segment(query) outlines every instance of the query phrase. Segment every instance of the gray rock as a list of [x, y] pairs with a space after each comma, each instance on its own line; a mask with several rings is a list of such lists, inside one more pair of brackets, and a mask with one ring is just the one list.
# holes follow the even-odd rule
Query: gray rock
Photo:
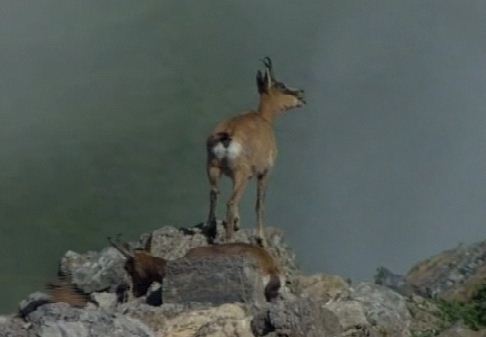
[[261, 275], [257, 267], [250, 261], [242, 257], [230, 256], [229, 257], [207, 258], [183, 258], [168, 262], [162, 291], [163, 303], [185, 303], [194, 302], [218, 304], [235, 302], [252, 303], [265, 303], [263, 284]]
[[188, 229], [181, 229], [170, 226], [166, 226], [152, 232], [151, 247], [151, 254], [155, 256], [162, 257], [168, 260], [171, 260], [183, 257], [189, 249], [207, 245], [208, 241], [206, 237], [199, 228], [196, 227]]
[[119, 337], [154, 337], [154, 333], [145, 324], [138, 320], [122, 315], [110, 313], [104, 310], [94, 309], [80, 309], [74, 308], [64, 303], [45, 304], [35, 311], [29, 314], [26, 318], [32, 325], [29, 331], [31, 336], [42, 337], [104, 337], [108, 336]]
[[28, 337], [28, 325], [22, 320], [16, 317], [10, 316], [0, 316], [0, 337]]
[[323, 307], [320, 302], [306, 298], [292, 301], [282, 301], [270, 304], [268, 308], [255, 315], [252, 324], [252, 330], [255, 336], [271, 336], [273, 335], [281, 337], [319, 337], [336, 336], [342, 332], [342, 330], [335, 314], [331, 311]]
[[62, 274], [70, 275], [72, 283], [86, 293], [99, 292], [107, 290], [114, 292], [118, 286], [128, 283], [128, 276], [124, 269], [125, 259], [117, 250], [111, 247], [108, 247], [99, 252], [95, 252], [91, 251], [84, 254], [79, 254], [72, 251], [67, 251], [61, 261], [60, 270]]
[[118, 300], [117, 295], [113, 293], [103, 292], [99, 293], [95, 292], [90, 295], [92, 301], [96, 303], [99, 307], [109, 311], [113, 311], [116, 307]]
[[23, 317], [27, 315], [31, 312], [36, 310], [38, 307], [42, 305], [50, 302], [50, 298], [47, 294], [40, 292], [35, 292], [31, 294], [27, 297], [27, 298], [21, 301], [19, 305], [19, 314]]
[[421, 296], [434, 298], [438, 297], [442, 299], [466, 302], [470, 300], [484, 283], [486, 278], [486, 240], [481, 242], [469, 245], [461, 245], [454, 249], [448, 250], [419, 263], [412, 267], [405, 277], [408, 284], [412, 285]]
[[407, 305], [405, 298], [399, 294], [386, 287], [369, 283], [362, 283], [354, 288], [351, 299], [362, 304], [368, 321], [372, 325], [377, 327], [391, 336], [402, 337], [410, 336], [411, 317]]

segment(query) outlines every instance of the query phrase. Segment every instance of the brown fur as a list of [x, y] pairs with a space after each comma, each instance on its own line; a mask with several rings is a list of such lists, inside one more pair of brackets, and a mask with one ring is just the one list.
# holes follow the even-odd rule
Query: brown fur
[[155, 282], [161, 283], [165, 275], [166, 260], [162, 258], [153, 256], [149, 253], [144, 251], [136, 251], [132, 257], [127, 259], [124, 268], [131, 277], [133, 285], [132, 292], [135, 297], [139, 297], [145, 295], [151, 284]]
[[[269, 280], [265, 288], [265, 295], [268, 302], [277, 296], [281, 286], [280, 275], [280, 269], [275, 259], [263, 248], [247, 243], [226, 243], [226, 244], [203, 246], [190, 249], [185, 255], [185, 257], [192, 258], [211, 258], [221, 256], [241, 256], [255, 262], [259, 268], [263, 277], [268, 277]], [[126, 258], [125, 269], [130, 276], [133, 284], [132, 290], [134, 297], [139, 297], [145, 295], [148, 289], [153, 282], [162, 283], [164, 277], [167, 261], [160, 257], [155, 257], [148, 252], [147, 249], [130, 252], [120, 244], [113, 242], [110, 238], [110, 243], [122, 253]]]
[[72, 306], [81, 308], [85, 306], [89, 301], [89, 296], [76, 287], [73, 283], [72, 285], [70, 278], [65, 276], [61, 276], [55, 281], [47, 284], [47, 291], [50, 296], [52, 302], [56, 303], [58, 302], [62, 302], [70, 304]]
[[[256, 204], [257, 222], [257, 237], [264, 245], [263, 217], [264, 207], [263, 205], [268, 175], [274, 164], [277, 154], [277, 147], [273, 127], [274, 119], [285, 111], [305, 104], [302, 90], [290, 89], [281, 82], [275, 81], [270, 58], [264, 58], [265, 76], [259, 71], [257, 75], [257, 82], [260, 95], [260, 102], [257, 111], [251, 111], [219, 123], [207, 139], [207, 172], [211, 188], [210, 197], [210, 208], [208, 218], [208, 224], [211, 228], [210, 233], [215, 234], [216, 217], [215, 212], [219, 191], [218, 182], [222, 174], [229, 176], [233, 182], [233, 192], [227, 204], [226, 227], [226, 240], [232, 240], [233, 232], [239, 228], [240, 219], [238, 206], [249, 179], [257, 177], [257, 200]], [[233, 143], [241, 147], [239, 154], [233, 158], [227, 155], [223, 156], [216, 153], [215, 147], [230, 149]]]

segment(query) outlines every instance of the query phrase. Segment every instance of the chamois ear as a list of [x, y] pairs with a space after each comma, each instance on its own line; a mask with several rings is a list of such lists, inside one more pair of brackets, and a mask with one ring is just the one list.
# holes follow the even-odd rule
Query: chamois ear
[[265, 80], [263, 76], [261, 71], [259, 69], [257, 72], [256, 78], [258, 91], [260, 95], [266, 91], [266, 85]]

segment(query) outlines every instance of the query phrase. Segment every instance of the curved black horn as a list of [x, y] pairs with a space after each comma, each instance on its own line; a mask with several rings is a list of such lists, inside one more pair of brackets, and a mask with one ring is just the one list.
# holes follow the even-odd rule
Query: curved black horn
[[273, 80], [274, 78], [273, 67], [271, 58], [267, 56], [263, 58], [262, 61], [265, 67], [266, 67], [272, 78]]
[[107, 237], [107, 239], [111, 245], [112, 246], [116, 249], [126, 258], [133, 258], [133, 254], [132, 254], [126, 249], [116, 242], [110, 237]]

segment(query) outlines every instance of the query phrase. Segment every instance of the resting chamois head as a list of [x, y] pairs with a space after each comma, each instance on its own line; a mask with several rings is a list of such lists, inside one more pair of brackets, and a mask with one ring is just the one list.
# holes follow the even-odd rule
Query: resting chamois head
[[275, 110], [278, 112], [282, 112], [296, 107], [300, 107], [305, 104], [304, 91], [299, 89], [288, 88], [284, 83], [276, 80], [273, 71], [272, 61], [269, 57], [265, 57], [263, 61], [265, 68], [264, 73], [258, 69], [256, 80], [257, 78], [257, 83], [258, 91], [261, 96], [261, 100], [260, 105], [264, 104]]
[[[118, 250], [126, 259], [124, 267], [126, 271], [130, 276], [132, 281], [132, 292], [135, 297], [139, 297], [145, 295], [148, 289], [153, 282], [162, 283], [165, 274], [166, 260], [162, 258], [152, 256], [149, 252], [149, 248], [145, 246], [145, 249], [139, 249], [131, 251], [125, 246], [109, 238], [108, 240], [112, 246]], [[150, 243], [150, 238], [148, 241], [148, 246]]]

